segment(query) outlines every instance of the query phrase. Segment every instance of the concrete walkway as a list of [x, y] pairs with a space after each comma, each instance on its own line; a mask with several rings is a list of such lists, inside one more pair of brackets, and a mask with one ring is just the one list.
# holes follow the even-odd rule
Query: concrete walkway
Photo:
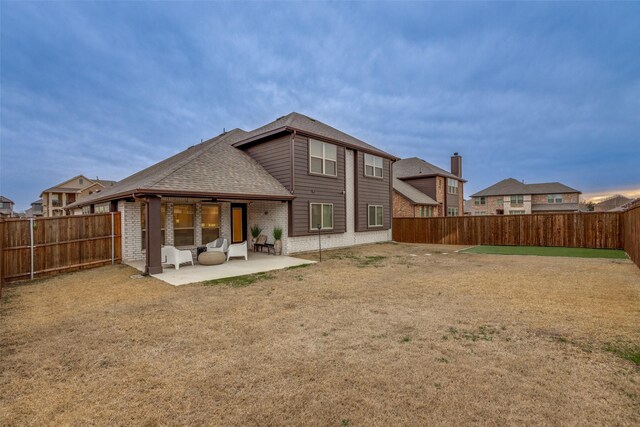
[[[233, 258], [221, 265], [209, 266], [200, 265], [196, 262], [194, 266], [188, 264], [184, 264], [177, 270], [172, 266], [164, 266], [162, 274], [152, 275], [156, 278], [172, 285], [181, 285], [205, 281], [282, 269], [289, 267], [314, 263], [316, 262], [303, 259], [286, 256], [278, 256], [249, 252], [249, 259]], [[144, 272], [144, 261], [133, 261], [126, 264]]]

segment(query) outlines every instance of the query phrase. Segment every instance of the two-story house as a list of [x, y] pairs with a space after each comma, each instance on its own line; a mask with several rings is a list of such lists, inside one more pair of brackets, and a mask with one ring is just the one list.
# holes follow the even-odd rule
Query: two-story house
[[83, 213], [80, 208], [69, 209], [68, 206], [81, 200], [94, 193], [102, 191], [113, 186], [117, 182], [109, 180], [90, 179], [83, 175], [78, 175], [53, 187], [44, 190], [41, 194], [42, 215], [46, 217], [61, 216], [77, 214]]
[[581, 192], [558, 182], [527, 184], [509, 177], [472, 195], [471, 211], [473, 215], [528, 214], [550, 212], [579, 212], [579, 196]]
[[462, 179], [462, 158], [457, 152], [451, 158], [451, 173], [417, 157], [399, 160], [394, 165], [394, 179], [393, 183], [394, 193], [394, 217], [462, 216], [464, 211], [463, 187], [466, 180]]
[[3, 218], [10, 218], [15, 216], [14, 210], [14, 202], [11, 200], [3, 196], [0, 196], [0, 217]]
[[392, 163], [396, 160], [394, 156], [319, 121], [297, 113], [291, 113], [252, 131], [234, 129], [194, 146], [128, 177], [112, 187], [76, 203], [71, 207], [94, 211], [120, 211], [123, 224], [123, 257], [126, 261], [147, 259], [146, 270], [153, 274], [163, 271], [159, 262], [161, 245], [165, 244], [192, 250], [222, 236], [233, 243], [246, 241], [251, 226], [258, 225], [270, 239], [274, 226], [283, 229], [283, 253], [287, 254], [318, 249], [319, 234], [324, 249], [391, 240]]
[[27, 217], [39, 217], [43, 216], [43, 208], [42, 199], [39, 199], [31, 203], [31, 207], [25, 212]]

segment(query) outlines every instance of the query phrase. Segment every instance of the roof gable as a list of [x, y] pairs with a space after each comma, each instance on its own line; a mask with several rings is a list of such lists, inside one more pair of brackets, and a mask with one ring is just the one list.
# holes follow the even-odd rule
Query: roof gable
[[294, 130], [312, 137], [315, 136], [328, 139], [333, 141], [364, 150], [377, 155], [395, 160], [396, 157], [365, 142], [317, 120], [302, 114], [292, 112], [275, 120], [248, 133], [240, 140], [234, 143], [234, 146], [239, 147], [251, 143], [280, 131]]

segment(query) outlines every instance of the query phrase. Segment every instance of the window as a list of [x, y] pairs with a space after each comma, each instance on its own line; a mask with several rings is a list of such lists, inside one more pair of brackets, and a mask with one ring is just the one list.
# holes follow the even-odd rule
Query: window
[[368, 227], [383, 227], [383, 206], [379, 205], [368, 205]]
[[83, 215], [90, 214], [90, 206], [83, 206], [82, 209], [82, 213]]
[[458, 194], [458, 187], [459, 183], [457, 179], [447, 178], [447, 182], [448, 192], [450, 194]]
[[202, 243], [205, 244], [213, 241], [220, 237], [220, 209], [219, 205], [203, 204], [202, 206], [201, 219], [202, 239]]
[[448, 216], [458, 216], [458, 208], [454, 207], [449, 207], [447, 211], [448, 212]]
[[174, 231], [174, 246], [187, 246], [194, 245], [194, 205], [174, 205], [174, 213], [173, 217]]
[[51, 205], [55, 207], [61, 206], [61, 194], [59, 193], [52, 193], [51, 196]]
[[526, 210], [509, 210], [509, 214], [515, 215], [519, 215], [527, 213], [524, 211]]
[[0, 209], [1, 209], [5, 208], [4, 203], [5, 202], [0, 202]]
[[547, 195], [547, 202], [551, 204], [556, 203], [563, 203], [563, 195], [561, 194], [557, 194], [553, 195]]
[[104, 204], [99, 204], [94, 206], [94, 212], [97, 213], [108, 213], [110, 210], [110, 203], [102, 203]]
[[83, 178], [79, 178], [79, 184], [82, 185], [84, 184], [84, 182]]
[[474, 200], [474, 204], [477, 205], [486, 205], [486, 197], [475, 197]]
[[499, 206], [503, 206], [504, 202], [504, 198], [502, 197], [498, 197], [497, 200], [497, 205]]
[[364, 153], [365, 171], [365, 176], [376, 177], [383, 178], [383, 159], [380, 157]]
[[476, 211], [474, 215], [477, 216], [482, 216], [487, 215], [487, 211]]
[[514, 195], [510, 196], [510, 201], [511, 205], [522, 205], [524, 201], [524, 196], [522, 195]]
[[419, 207], [419, 211], [418, 213], [419, 217], [429, 217], [433, 216], [433, 212], [434, 210], [433, 206], [421, 206]]
[[318, 227], [319, 224], [322, 229], [333, 229], [333, 204], [311, 203], [310, 206], [310, 229], [315, 231]]
[[309, 142], [309, 150], [310, 162], [309, 167], [310, 173], [328, 175], [333, 176], [337, 176], [337, 146], [332, 144], [310, 139]]

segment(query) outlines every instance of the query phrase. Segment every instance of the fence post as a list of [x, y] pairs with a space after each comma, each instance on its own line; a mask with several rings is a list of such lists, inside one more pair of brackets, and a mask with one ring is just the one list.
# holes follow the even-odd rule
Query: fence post
[[30, 218], [30, 278], [34, 280], [34, 218]]
[[5, 273], [4, 268], [4, 252], [3, 250], [5, 234], [5, 225], [4, 220], [0, 218], [0, 302], [2, 298], [2, 290], [4, 282], [4, 277]]
[[115, 237], [114, 234], [114, 212], [111, 212], [111, 260], [112, 266], [115, 262], [115, 258], [114, 251], [115, 247], [114, 242]]

